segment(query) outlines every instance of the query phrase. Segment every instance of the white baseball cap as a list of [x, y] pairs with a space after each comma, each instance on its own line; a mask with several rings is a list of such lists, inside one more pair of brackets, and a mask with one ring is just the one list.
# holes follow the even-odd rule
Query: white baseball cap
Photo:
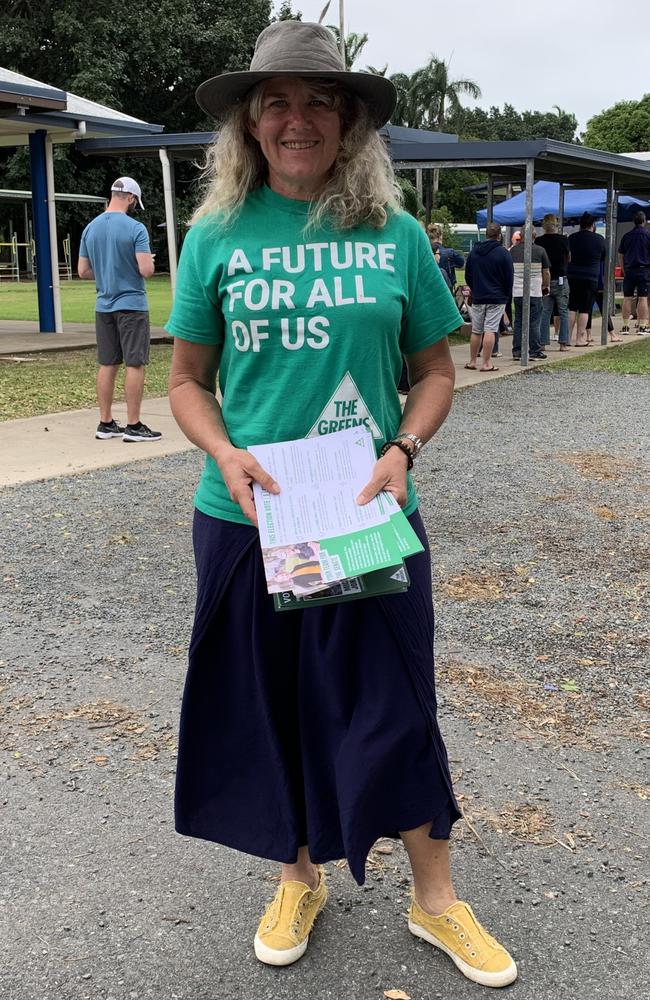
[[129, 193], [133, 195], [137, 198], [140, 207], [144, 212], [144, 207], [141, 198], [141, 189], [137, 182], [134, 179], [127, 176], [124, 176], [117, 179], [113, 184], [111, 188], [111, 192], [125, 193]]

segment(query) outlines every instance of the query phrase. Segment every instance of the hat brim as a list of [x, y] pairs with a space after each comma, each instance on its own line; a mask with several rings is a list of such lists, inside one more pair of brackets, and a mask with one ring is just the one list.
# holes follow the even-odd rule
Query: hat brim
[[202, 83], [198, 88], [195, 95], [198, 105], [206, 112], [218, 120], [222, 120], [234, 106], [241, 102], [246, 95], [257, 83], [277, 77], [288, 77], [336, 80], [363, 101], [368, 108], [373, 127], [380, 128], [388, 122], [397, 102], [397, 92], [391, 81], [384, 77], [368, 73], [336, 71], [288, 71], [260, 72], [242, 71], [222, 74]]

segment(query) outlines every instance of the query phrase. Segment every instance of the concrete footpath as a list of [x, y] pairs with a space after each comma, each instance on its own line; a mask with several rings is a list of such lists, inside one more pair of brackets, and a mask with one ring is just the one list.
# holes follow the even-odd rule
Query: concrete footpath
[[[98, 418], [96, 409], [75, 410], [0, 423], [0, 453], [3, 457], [0, 472], [0, 487], [115, 466], [189, 450], [193, 447], [179, 430], [171, 414], [167, 398], [145, 398], [142, 415], [143, 421], [164, 434], [160, 441], [126, 444], [120, 440], [98, 441], [93, 437]], [[0, 325], [0, 357], [18, 357], [42, 350], [68, 350], [91, 346], [94, 342], [94, 327], [82, 324], [69, 324], [65, 334], [39, 335], [34, 324], [3, 321]], [[503, 356], [494, 360], [498, 371], [486, 373], [464, 368], [470, 352], [467, 345], [452, 345], [452, 355], [455, 365], [457, 390], [507, 376], [519, 375], [543, 364], [556, 363], [598, 349], [597, 343], [591, 348], [573, 348], [569, 355], [560, 353], [556, 341], [547, 348], [548, 361], [532, 361], [527, 369], [511, 358], [511, 337], [503, 337], [501, 344]], [[153, 343], [169, 339], [161, 327], [151, 332]], [[113, 408], [117, 420], [125, 420], [125, 404], [119, 403]], [[593, 332], [596, 342], [600, 336], [599, 323], [595, 323]]]

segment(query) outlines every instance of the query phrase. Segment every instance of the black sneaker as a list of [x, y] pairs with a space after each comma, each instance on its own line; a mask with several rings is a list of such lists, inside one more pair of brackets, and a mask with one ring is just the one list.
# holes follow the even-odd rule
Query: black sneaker
[[111, 422], [100, 422], [98, 425], [95, 436], [98, 439], [104, 440], [124, 436], [125, 428], [121, 426], [113, 419]]
[[541, 351], [530, 354], [530, 358], [533, 359], [547, 359], [547, 354], [542, 351]]
[[135, 442], [156, 441], [161, 439], [163, 433], [154, 431], [144, 424], [140, 422], [136, 425], [127, 425], [124, 431], [123, 438], [123, 442]]
[[513, 352], [512, 356], [513, 360], [520, 360], [521, 358], [521, 354], [518, 352]]

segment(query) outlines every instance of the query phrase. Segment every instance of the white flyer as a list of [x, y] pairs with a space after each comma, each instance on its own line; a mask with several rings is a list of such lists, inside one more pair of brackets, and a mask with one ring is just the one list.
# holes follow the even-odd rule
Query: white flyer
[[280, 494], [270, 494], [255, 482], [253, 487], [258, 517], [261, 545], [263, 549], [306, 541], [318, 541], [386, 523], [392, 513], [400, 509], [391, 495], [383, 492], [366, 505], [361, 506], [356, 501], [358, 494], [371, 478], [376, 459], [375, 447], [371, 433], [364, 428], [353, 428], [313, 438], [252, 446], [248, 448], [263, 468], [272, 475], [280, 487]]

